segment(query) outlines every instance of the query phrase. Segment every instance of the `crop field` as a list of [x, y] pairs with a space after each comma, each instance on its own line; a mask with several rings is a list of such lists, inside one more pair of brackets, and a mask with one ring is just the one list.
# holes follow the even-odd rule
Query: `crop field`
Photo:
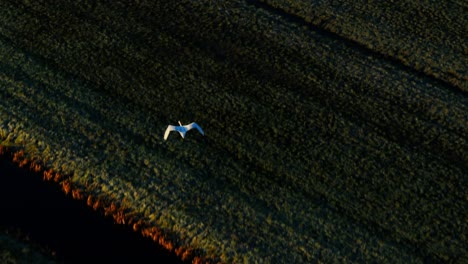
[[398, 5], [391, 1], [373, 1], [359, 0], [355, 1], [339, 0], [326, 1], [286, 0], [260, 0], [255, 2], [261, 6], [293, 17], [307, 24], [327, 30], [373, 51], [380, 55], [427, 75], [448, 83], [465, 92], [468, 92], [467, 58], [467, 39], [466, 14], [468, 6], [466, 1], [457, 0], [451, 1], [436, 1], [432, 0], [420, 1], [399, 1]]
[[[467, 259], [468, 116], [466, 3], [462, 1], [400, 1], [396, 3], [373, 1], [284, 1], [280, 0], [246, 1], [238, 0], [122, 1], [19, 1], [0, 0], [0, 153], [13, 150], [15, 163], [43, 173], [45, 180], [61, 185], [65, 193], [114, 218], [117, 223], [129, 225], [185, 260], [196, 262], [249, 263], [338, 263], [357, 262], [392, 263], [461, 262]], [[205, 136], [190, 130], [184, 140], [174, 131], [165, 142], [162, 136], [168, 124], [176, 125], [178, 120], [185, 124], [195, 121], [204, 129]]]

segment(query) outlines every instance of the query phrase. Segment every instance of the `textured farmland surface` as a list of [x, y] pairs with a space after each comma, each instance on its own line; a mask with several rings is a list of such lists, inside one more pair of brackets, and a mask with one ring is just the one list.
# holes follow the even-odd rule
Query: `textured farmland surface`
[[468, 92], [468, 48], [467, 44], [468, 38], [468, 7], [466, 1], [437, 1], [433, 0], [419, 1], [406, 0], [402, 1], [374, 1], [360, 0], [356, 1], [338, 0], [327, 1], [289, 0], [252, 0], [251, 2], [261, 7], [312, 26], [324, 29], [351, 42], [355, 42], [372, 51], [387, 57], [415, 70], [450, 83], [464, 92]]
[[[306, 27], [273, 10], [242, 1], [147, 1], [136, 1], [132, 4], [85, 1], [48, 4], [35, 1], [0, 1], [0, 128], [2, 144], [24, 148], [27, 155], [44, 160], [49, 167], [69, 175], [74, 186], [86, 194], [121, 203], [130, 209], [134, 217], [162, 230], [176, 246], [188, 246], [203, 255], [227, 262], [259, 262], [298, 263], [319, 260], [329, 263], [360, 262], [419, 263], [461, 260], [466, 257], [467, 179], [468, 100], [460, 88], [466, 72], [452, 80], [432, 74], [418, 74], [402, 61], [396, 63], [324, 30]], [[168, 123], [197, 121], [206, 131], [205, 137], [191, 131], [184, 140], [172, 133], [167, 142], [161, 138]], [[445, 47], [463, 64], [463, 50], [451, 49], [451, 42]], [[454, 33], [458, 42], [462, 32]], [[429, 57], [419, 56], [425, 64]]]

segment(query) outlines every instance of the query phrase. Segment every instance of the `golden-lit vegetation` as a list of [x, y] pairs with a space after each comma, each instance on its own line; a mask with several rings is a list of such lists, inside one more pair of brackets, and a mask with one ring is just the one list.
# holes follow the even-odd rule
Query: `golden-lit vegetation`
[[[43, 172], [44, 180], [57, 182], [65, 193], [114, 218], [115, 223], [128, 225], [185, 259], [194, 261], [306, 263], [315, 262], [363, 262], [396, 263], [455, 262], [466, 257], [466, 213], [467, 129], [466, 65], [460, 43], [463, 38], [449, 7], [429, 1], [418, 16], [438, 15], [429, 32], [404, 11], [418, 12], [418, 4], [406, 0], [403, 6], [359, 1], [355, 10], [351, 2], [338, 1], [341, 5], [306, 5], [306, 1], [204, 1], [136, 1], [108, 4], [92, 1], [45, 3], [34, 1], [1, 1], [0, 9], [0, 155], [8, 146], [15, 150], [12, 158], [18, 165]], [[166, 126], [177, 121], [199, 123], [207, 133], [205, 137], [190, 133], [185, 140], [173, 136], [166, 142], [162, 138]], [[399, 7], [393, 18], [388, 16], [388, 7]], [[393, 33], [404, 34], [407, 39], [391, 38]], [[383, 28], [377, 16], [387, 19]], [[441, 41], [444, 36], [450, 37], [454, 42]], [[435, 38], [423, 43], [422, 36]]]

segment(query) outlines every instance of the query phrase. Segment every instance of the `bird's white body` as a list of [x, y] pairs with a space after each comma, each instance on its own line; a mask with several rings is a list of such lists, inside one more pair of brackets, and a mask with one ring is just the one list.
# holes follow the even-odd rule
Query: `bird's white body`
[[183, 139], [184, 138], [185, 138], [185, 133], [193, 128], [196, 128], [203, 136], [204, 134], [204, 132], [199, 125], [194, 122], [191, 123], [187, 125], [183, 126], [179, 120], [179, 125], [181, 126], [177, 126], [169, 125], [166, 130], [164, 136], [164, 140], [168, 140], [167, 139], [171, 131], [175, 131], [179, 132]]

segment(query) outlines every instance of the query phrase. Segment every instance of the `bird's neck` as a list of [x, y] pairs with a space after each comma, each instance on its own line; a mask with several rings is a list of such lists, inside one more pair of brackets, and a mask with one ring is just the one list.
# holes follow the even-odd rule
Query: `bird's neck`
[[178, 122], [180, 126], [183, 126], [179, 120]]

